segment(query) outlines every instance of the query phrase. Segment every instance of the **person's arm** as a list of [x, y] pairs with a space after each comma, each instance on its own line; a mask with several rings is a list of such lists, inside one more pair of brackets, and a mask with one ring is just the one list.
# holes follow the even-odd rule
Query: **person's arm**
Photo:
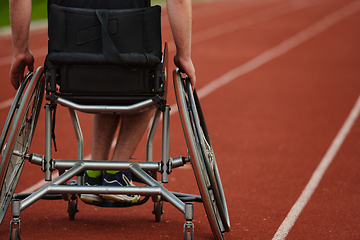
[[183, 72], [187, 74], [192, 84], [194, 89], [196, 81], [195, 69], [192, 62], [191, 57], [191, 37], [192, 15], [192, 11], [191, 0], [167, 0], [167, 7], [170, 24], [172, 31], [176, 47], [176, 54], [174, 58], [174, 62], [177, 67]]
[[29, 49], [29, 41], [28, 43], [30, 20], [31, 22], [31, 9], [32, 5], [31, 0], [9, 0], [9, 7], [10, 21], [12, 33], [13, 56], [10, 73], [10, 79], [11, 83], [16, 90], [19, 86], [23, 78], [25, 69], [27, 66], [29, 71], [33, 71], [34, 65], [34, 59], [32, 54]]

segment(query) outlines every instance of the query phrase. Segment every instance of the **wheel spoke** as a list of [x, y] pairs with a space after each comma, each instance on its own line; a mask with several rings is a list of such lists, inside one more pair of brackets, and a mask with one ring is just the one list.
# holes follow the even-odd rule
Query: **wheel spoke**
[[181, 78], [179, 72], [176, 72], [174, 76], [174, 83], [176, 96], [179, 108], [179, 112], [192, 164], [204, 205], [214, 237], [219, 240], [223, 239], [222, 233], [230, 230], [230, 226], [225, 199], [221, 183], [216, 164], [216, 160], [204, 119], [198, 99], [194, 100], [191, 87], [189, 82], [184, 83], [184, 79]]
[[1, 205], [0, 212], [0, 223], [2, 221], [16, 187], [18, 181], [25, 161], [25, 156], [27, 155], [34, 132], [40, 109], [43, 97], [45, 81], [42, 68], [39, 68], [33, 77], [29, 82], [25, 91], [25, 85], [21, 87], [24, 92], [18, 93], [15, 101], [18, 103], [12, 105], [13, 107], [9, 111], [15, 111], [8, 114], [12, 118], [6, 123], [9, 125], [4, 128], [9, 128], [12, 124], [7, 142], [4, 146], [2, 152], [2, 160], [5, 164], [1, 166], [2, 175], [0, 180], [1, 182], [0, 205]]

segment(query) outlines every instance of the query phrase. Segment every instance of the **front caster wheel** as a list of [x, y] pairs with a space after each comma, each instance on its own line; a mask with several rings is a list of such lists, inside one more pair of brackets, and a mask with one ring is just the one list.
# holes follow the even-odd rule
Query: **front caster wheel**
[[17, 230], [19, 229], [12, 229], [11, 233], [10, 234], [10, 240], [21, 240], [19, 231]]
[[160, 222], [161, 220], [161, 219], [163, 212], [163, 203], [162, 201], [160, 202], [154, 203], [154, 209], [153, 213], [155, 216], [155, 220], [156, 222]]
[[78, 203], [78, 199], [77, 195], [72, 195], [68, 202], [68, 211], [67, 209], [69, 217], [70, 220], [74, 220], [75, 218], [76, 213], [80, 211], [77, 208]]

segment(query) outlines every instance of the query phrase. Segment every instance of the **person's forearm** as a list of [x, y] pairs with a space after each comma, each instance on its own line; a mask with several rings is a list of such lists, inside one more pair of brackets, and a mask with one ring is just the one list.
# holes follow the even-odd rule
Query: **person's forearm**
[[196, 81], [195, 69], [192, 62], [191, 55], [191, 37], [192, 15], [192, 9], [191, 0], [167, 0], [167, 6], [169, 19], [176, 47], [176, 54], [174, 57], [174, 62], [181, 72], [187, 74], [192, 84], [192, 87], [194, 90]]
[[32, 5], [31, 0], [9, 0], [9, 7], [10, 21], [12, 32], [13, 52], [14, 56], [23, 54], [29, 50], [28, 35], [29, 37], [29, 27], [31, 19], [31, 7]]
[[33, 71], [34, 63], [34, 59], [32, 54], [29, 49], [29, 43], [28, 39], [29, 35], [29, 29], [31, 18], [31, 0], [9, 0], [9, 6], [10, 20], [12, 32], [13, 56], [10, 71], [10, 81], [14, 88], [17, 90], [23, 78], [25, 68], [27, 67], [29, 71]]
[[177, 55], [183, 58], [190, 58], [191, 52], [191, 33], [192, 15], [191, 0], [167, 0], [167, 7], [170, 25], [173, 33], [174, 39], [176, 45]]

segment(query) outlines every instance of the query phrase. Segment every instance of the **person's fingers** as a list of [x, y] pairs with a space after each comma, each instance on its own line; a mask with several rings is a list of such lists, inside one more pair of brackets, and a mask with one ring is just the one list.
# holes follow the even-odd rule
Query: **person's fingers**
[[34, 70], [34, 64], [33, 63], [29, 65], [28, 66], [28, 70], [31, 72], [35, 71]]
[[34, 58], [31, 52], [28, 53], [30, 53], [27, 58], [27, 62], [26, 64], [28, 68], [29, 71], [32, 72], [34, 71]]
[[24, 68], [26, 66], [22, 67], [19, 63], [20, 62], [14, 61], [11, 67], [10, 76], [10, 81], [14, 89], [18, 89], [19, 85], [20, 85], [22, 76], [23, 76]]
[[180, 72], [184, 73], [189, 77], [192, 87], [193, 91], [194, 90], [196, 82], [196, 80], [195, 69], [191, 60], [192, 59], [187, 59], [185, 60], [181, 59], [176, 55], [175, 54], [174, 61], [175, 65], [179, 68]]
[[17, 74], [11, 73], [10, 78], [11, 83], [15, 90], [17, 90], [19, 87], [22, 80], [22, 75], [24, 74], [20, 74], [16, 73]]
[[185, 74], [187, 75], [190, 81], [193, 92], [194, 91], [196, 84], [196, 79], [195, 75], [191, 74], [187, 74], [189, 73]]
[[10, 71], [10, 81], [14, 89], [18, 89], [24, 77], [25, 68], [27, 67], [29, 71], [33, 72], [34, 70], [34, 58], [30, 51], [25, 56], [20, 58], [15, 58], [14, 56]]

